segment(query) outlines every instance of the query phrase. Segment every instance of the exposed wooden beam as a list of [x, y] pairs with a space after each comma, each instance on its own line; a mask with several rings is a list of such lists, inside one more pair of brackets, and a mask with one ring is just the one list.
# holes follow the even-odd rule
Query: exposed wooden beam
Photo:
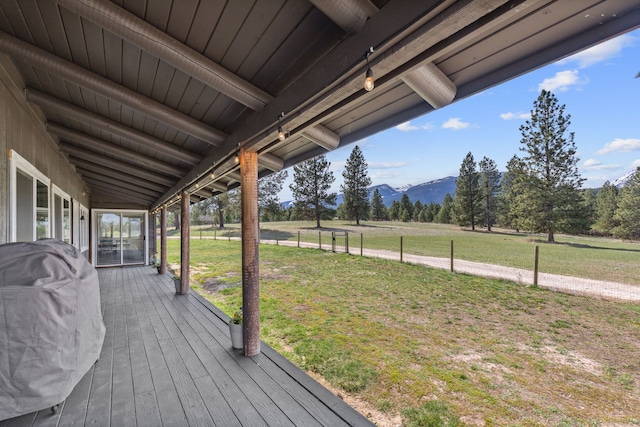
[[81, 174], [87, 182], [99, 182], [111, 186], [115, 188], [122, 188], [148, 195], [148, 196], [156, 198], [162, 193], [129, 183], [116, 178], [101, 175], [92, 173], [89, 171], [80, 171]]
[[143, 168], [180, 178], [187, 172], [185, 169], [154, 159], [150, 157], [81, 132], [76, 131], [52, 122], [47, 122], [46, 127], [47, 131], [53, 133], [63, 140], [84, 149], [95, 152], [103, 151], [112, 157]]
[[[172, 181], [166, 178], [163, 178], [168, 182], [162, 183], [157, 181], [153, 181], [148, 179], [144, 179], [137, 175], [130, 174], [117, 169], [111, 168], [88, 161], [75, 157], [71, 157], [71, 161], [76, 167], [77, 171], [86, 170], [105, 176], [112, 176], [116, 175], [121, 179], [134, 184], [157, 191], [164, 192], [170, 186]], [[158, 177], [149, 175], [148, 177], [152, 177], [156, 178]]]
[[101, 95], [109, 99], [127, 106], [146, 115], [215, 146], [219, 146], [228, 135], [172, 108], [91, 72], [80, 66], [56, 56], [29, 43], [23, 41], [0, 30], [0, 51], [70, 82], [76, 84]]
[[[91, 170], [107, 176], [116, 176], [124, 180], [151, 188], [144, 183], [151, 182], [166, 187], [170, 187], [174, 182], [165, 176], [156, 174], [109, 159], [94, 158], [93, 160], [89, 160], [71, 155], [69, 158], [70, 162], [80, 168]], [[100, 161], [100, 164], [96, 163], [94, 160]]]
[[97, 181], [88, 179], [86, 179], [90, 184], [91, 188], [95, 188], [99, 189], [102, 193], [116, 195], [121, 197], [126, 196], [138, 201], [140, 200], [144, 201], [148, 203], [155, 201], [157, 199], [152, 196], [147, 195], [139, 192], [126, 189], [119, 188], [115, 188], [114, 186]]
[[47, 111], [65, 116], [101, 130], [108, 133], [122, 138], [137, 146], [155, 151], [192, 165], [196, 164], [203, 158], [198, 154], [194, 153], [155, 137], [122, 124], [110, 119], [75, 106], [60, 99], [30, 88], [25, 90], [25, 96], [27, 101], [35, 104]]
[[271, 96], [262, 90], [239, 77], [210, 59], [180, 42], [169, 35], [111, 2], [92, 0], [53, 0], [59, 4], [118, 36], [130, 42], [145, 51], [235, 100], [255, 110], [262, 110], [266, 104], [272, 100]]
[[153, 173], [143, 169], [108, 158], [76, 148], [67, 144], [64, 144], [65, 148], [63, 150], [66, 154], [71, 156], [70, 160], [73, 165], [74, 161], [73, 158], [77, 158], [102, 165], [112, 169], [117, 170], [152, 181], [170, 185], [174, 181], [161, 174]]

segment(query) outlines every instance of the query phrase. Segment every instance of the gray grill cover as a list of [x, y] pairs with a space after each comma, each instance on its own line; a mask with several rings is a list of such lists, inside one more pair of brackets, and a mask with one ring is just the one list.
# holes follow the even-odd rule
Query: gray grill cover
[[99, 357], [105, 334], [101, 311], [98, 279], [96, 269], [72, 246], [52, 238], [29, 243], [12, 243], [0, 245], [0, 420], [50, 407], [62, 402]]

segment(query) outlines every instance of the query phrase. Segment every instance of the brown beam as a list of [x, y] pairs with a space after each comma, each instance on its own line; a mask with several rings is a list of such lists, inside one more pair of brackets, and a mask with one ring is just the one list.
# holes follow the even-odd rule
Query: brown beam
[[160, 229], [161, 227], [160, 236], [161, 253], [160, 258], [160, 273], [165, 274], [167, 270], [167, 210], [166, 206], [163, 206], [160, 211]]
[[118, 196], [128, 196], [133, 198], [139, 201], [141, 200], [145, 202], [150, 203], [157, 200], [155, 197], [144, 194], [126, 189], [116, 188], [113, 186], [98, 181], [94, 181], [87, 179], [87, 181], [91, 188], [96, 188], [100, 189], [102, 193], [108, 194], [112, 194]]
[[180, 232], [181, 240], [181, 268], [180, 273], [181, 283], [180, 294], [185, 295], [189, 293], [190, 283], [189, 285], [190, 259], [190, 214], [189, 210], [190, 202], [190, 197], [188, 191], [183, 191], [181, 194], [181, 234]]
[[257, 356], [260, 352], [259, 289], [259, 252], [258, 248], [259, 240], [258, 203], [258, 153], [241, 149], [240, 153], [241, 175], [242, 246], [242, 259], [243, 319], [244, 352], [245, 356]]

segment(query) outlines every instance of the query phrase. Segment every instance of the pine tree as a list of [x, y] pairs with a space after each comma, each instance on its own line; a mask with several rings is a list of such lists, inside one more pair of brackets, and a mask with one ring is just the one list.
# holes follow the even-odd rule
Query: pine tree
[[258, 205], [260, 218], [264, 221], [271, 219], [272, 220], [276, 220], [280, 217], [283, 210], [280, 205], [279, 194], [281, 191], [285, 180], [288, 176], [288, 172], [285, 170], [261, 178], [258, 182]]
[[346, 162], [345, 168], [343, 172], [343, 176], [344, 180], [340, 190], [343, 192], [344, 210], [349, 220], [356, 219], [356, 225], [360, 225], [360, 219], [368, 219], [370, 210], [369, 197], [371, 181], [368, 175], [367, 168], [368, 167], [362, 152], [358, 146], [355, 146]]
[[593, 227], [596, 231], [605, 234], [611, 234], [614, 228], [619, 225], [615, 219], [615, 215], [618, 205], [618, 189], [607, 180], [600, 189], [596, 197], [595, 215], [596, 221]]
[[485, 156], [479, 163], [479, 169], [480, 179], [479, 183], [482, 196], [483, 221], [486, 226], [488, 231], [491, 231], [497, 215], [497, 194], [499, 189], [500, 179], [500, 173], [498, 170], [495, 162]]
[[471, 225], [472, 230], [475, 230], [475, 225], [477, 224], [482, 212], [482, 194], [479, 182], [479, 177], [473, 155], [470, 151], [466, 156], [461, 165], [458, 180], [457, 178], [454, 201], [454, 211], [457, 223], [462, 226], [467, 225]]
[[443, 203], [438, 212], [436, 216], [436, 220], [438, 223], [449, 224], [452, 222], [453, 216], [453, 210], [454, 202], [453, 197], [448, 192], [443, 199]]
[[400, 202], [396, 200], [397, 201], [393, 201], [391, 206], [388, 211], [389, 218], [393, 221], [401, 219], [400, 218], [402, 209], [401, 208]]
[[404, 218], [404, 211], [406, 211], [410, 221], [413, 216], [414, 204], [411, 202], [409, 197], [406, 193], [402, 195], [400, 203], [400, 207], [401, 217]]
[[521, 227], [519, 208], [519, 201], [523, 194], [522, 183], [525, 178], [524, 164], [517, 156], [513, 156], [507, 164], [507, 169], [501, 181], [500, 190], [498, 198], [498, 212], [499, 222], [502, 226], [512, 228], [518, 231]]
[[331, 206], [335, 205], [337, 194], [328, 192], [335, 179], [332, 172], [329, 170], [330, 164], [325, 155], [321, 155], [294, 166], [294, 170], [293, 181], [290, 185], [296, 209], [303, 218], [316, 220], [316, 227], [320, 228], [320, 221], [324, 213], [331, 210]]
[[388, 218], [388, 214], [386, 206], [384, 205], [383, 198], [378, 189], [376, 188], [371, 199], [371, 213], [370, 217], [375, 221], [380, 221], [384, 220]]
[[526, 154], [522, 159], [526, 178], [522, 182], [522, 194], [518, 201], [518, 210], [522, 217], [524, 227], [535, 232], [547, 232], [549, 242], [554, 242], [555, 232], [575, 233], [584, 230], [587, 226], [587, 212], [579, 190], [584, 180], [580, 175], [577, 168], [576, 146], [574, 142], [574, 132], [567, 132], [570, 124], [570, 115], [565, 115], [565, 105], [559, 105], [556, 97], [550, 92], [543, 90], [535, 102], [531, 117], [520, 129], [522, 136], [520, 150]]
[[640, 167], [638, 167], [635, 173], [627, 182], [620, 192], [618, 200], [618, 206], [614, 218], [619, 224], [613, 230], [614, 237], [628, 239], [636, 239], [640, 238]]

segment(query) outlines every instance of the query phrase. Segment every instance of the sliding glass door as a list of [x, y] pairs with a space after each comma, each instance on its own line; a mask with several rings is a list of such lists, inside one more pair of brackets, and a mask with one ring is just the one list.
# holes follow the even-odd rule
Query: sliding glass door
[[130, 211], [95, 211], [95, 225], [94, 229], [96, 234], [95, 244], [96, 266], [111, 266], [141, 264], [146, 263], [146, 212]]

